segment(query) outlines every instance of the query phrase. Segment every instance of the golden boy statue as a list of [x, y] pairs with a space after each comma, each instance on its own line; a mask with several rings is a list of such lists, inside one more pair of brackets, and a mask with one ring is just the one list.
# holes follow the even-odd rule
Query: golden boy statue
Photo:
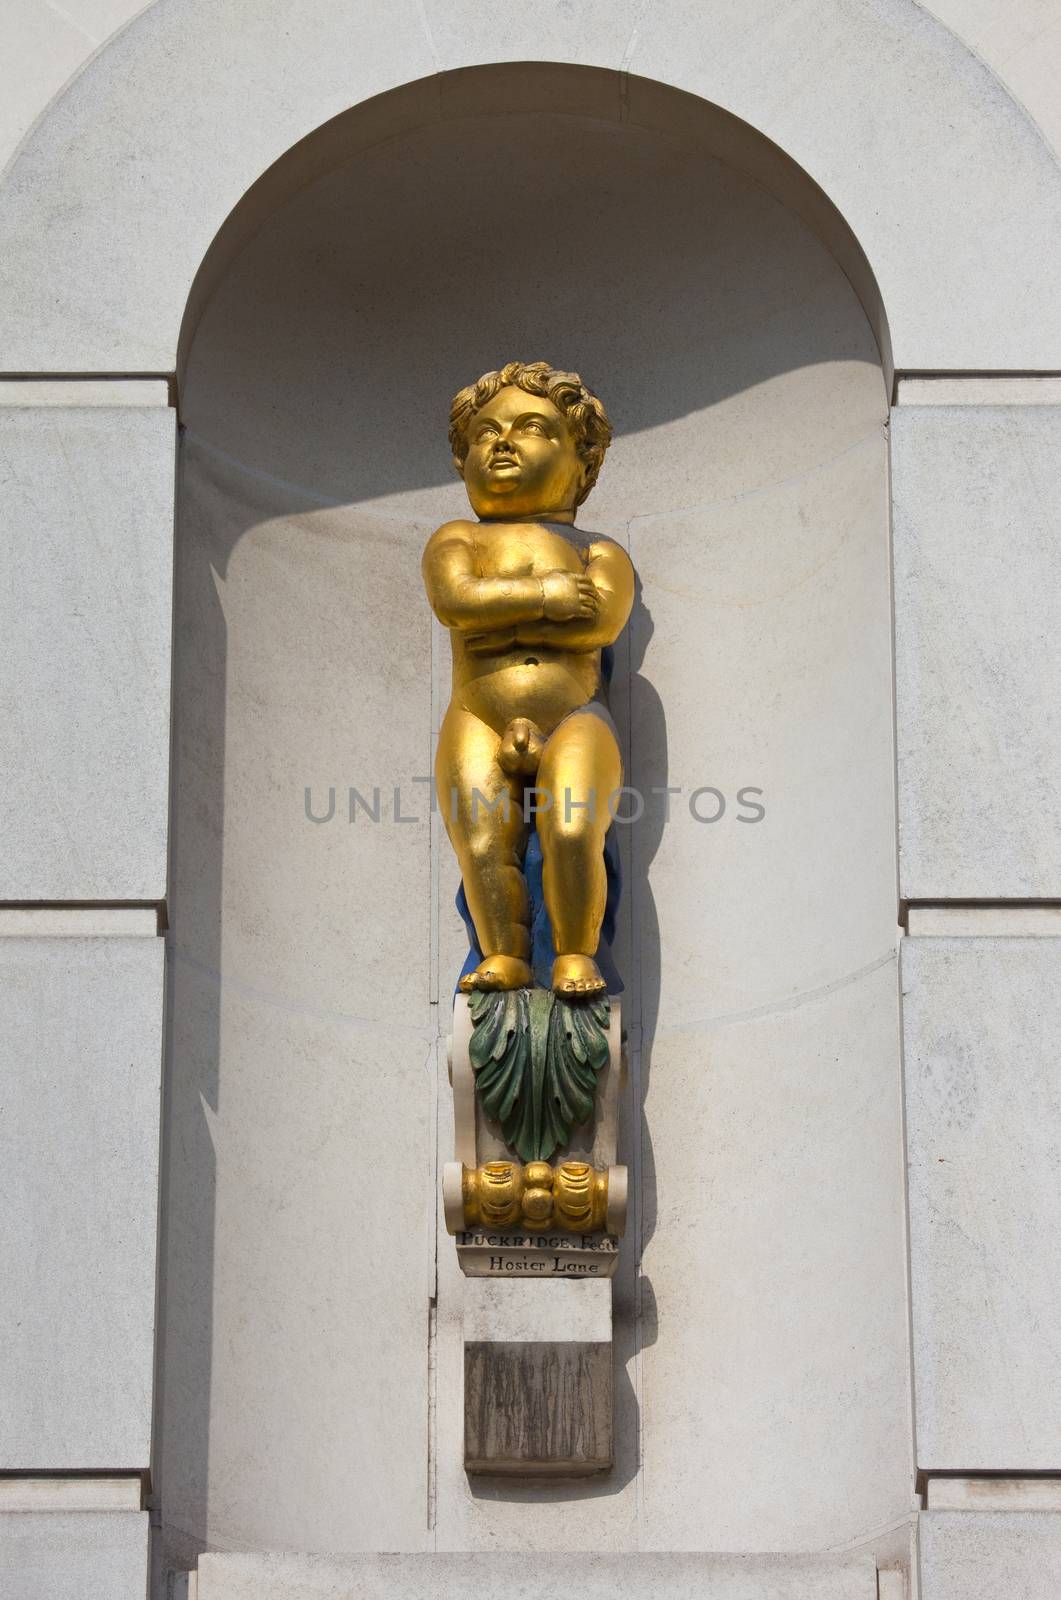
[[543, 859], [543, 893], [556, 951], [551, 988], [566, 999], [599, 995], [606, 986], [595, 960], [607, 898], [604, 842], [623, 771], [614, 725], [603, 701], [600, 651], [618, 637], [632, 609], [635, 577], [628, 556], [614, 540], [575, 529], [575, 512], [595, 483], [612, 431], [602, 404], [575, 375], [540, 363], [511, 362], [458, 393], [451, 408], [450, 443], [477, 520], [448, 521], [431, 536], [423, 556], [423, 575], [431, 606], [452, 637], [452, 695], [440, 734], [436, 765], [438, 800], [462, 871], [465, 894], [484, 959], [461, 982], [461, 989], [510, 990], [533, 985], [529, 901], [522, 867], [528, 832], [523, 791], [531, 784]]

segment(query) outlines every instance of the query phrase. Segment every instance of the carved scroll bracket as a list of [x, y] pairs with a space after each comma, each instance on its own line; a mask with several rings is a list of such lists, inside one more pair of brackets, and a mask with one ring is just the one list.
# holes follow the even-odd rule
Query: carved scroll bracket
[[616, 1163], [619, 1099], [624, 1079], [619, 997], [575, 1006], [537, 989], [500, 995], [456, 996], [450, 1052], [450, 1080], [453, 1088], [456, 1160], [443, 1168], [443, 1193], [447, 1230], [456, 1237], [461, 1268], [468, 1276], [612, 1276], [627, 1210], [627, 1168]]

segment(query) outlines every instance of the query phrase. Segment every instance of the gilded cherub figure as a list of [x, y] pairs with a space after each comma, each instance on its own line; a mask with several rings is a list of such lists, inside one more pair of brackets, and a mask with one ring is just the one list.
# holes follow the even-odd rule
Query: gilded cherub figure
[[569, 1000], [599, 995], [606, 986], [596, 961], [606, 900], [605, 838], [622, 781], [622, 760], [602, 681], [602, 649], [613, 644], [630, 616], [635, 576], [629, 558], [615, 540], [575, 528], [575, 514], [596, 481], [613, 430], [603, 406], [577, 375], [540, 363], [510, 362], [459, 392], [452, 403], [449, 442], [477, 519], [448, 521], [429, 539], [421, 565], [428, 596], [452, 643], [452, 696], [440, 733], [435, 775], [439, 802], [461, 868], [465, 893], [483, 959], [461, 982], [462, 990], [512, 990], [533, 985], [529, 898], [523, 870], [529, 827], [523, 798], [530, 786], [542, 853], [542, 887], [556, 952], [551, 975], [553, 992]]

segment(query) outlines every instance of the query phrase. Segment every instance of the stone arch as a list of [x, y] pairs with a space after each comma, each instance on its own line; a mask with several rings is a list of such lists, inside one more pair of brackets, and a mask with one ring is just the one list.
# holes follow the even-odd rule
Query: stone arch
[[1061, 316], [1052, 276], [1061, 248], [1061, 171], [1033, 123], [971, 52], [910, 0], [822, 0], [797, 8], [730, 0], [713, 8], [710, 29], [694, 28], [680, 0], [646, 10], [639, 0], [577, 8], [551, 17], [547, 43], [537, 15], [505, 14], [504, 37], [485, 36], [473, 0], [398, 0], [384, 12], [365, 4], [353, 29], [349, 10], [316, 0], [293, 13], [284, 0], [266, 0], [249, 20], [238, 0], [158, 0], [93, 59], [27, 138], [0, 188], [1, 340], [6, 371], [67, 373], [172, 372], [190, 284], [214, 236], [258, 177], [320, 125], [399, 86], [413, 83], [444, 117], [453, 74], [486, 61], [549, 61], [601, 68], [614, 119], [643, 117], [654, 83], [683, 90], [741, 119], [789, 154], [828, 196], [860, 242], [887, 306], [896, 368], [903, 371], [1032, 370], [1061, 367]]
[[[691, 94], [657, 83], [580, 65], [524, 62], [461, 69], [409, 84], [354, 107], [315, 130], [273, 164], [241, 198], [212, 241], [192, 283], [176, 352], [179, 376], [202, 311], [225, 271], [259, 227], [296, 193], [339, 164], [384, 141], [398, 139], [417, 128], [436, 127], [442, 136], [459, 121], [473, 118], [542, 113], [613, 129], [640, 128], [681, 142], [691, 153], [719, 162], [748, 177], [802, 221], [835, 258], [850, 281], [870, 323], [887, 378], [893, 375], [889, 324], [879, 287], [855, 233], [819, 186], [790, 156], [738, 117]], [[533, 227], [534, 217], [520, 219]]]

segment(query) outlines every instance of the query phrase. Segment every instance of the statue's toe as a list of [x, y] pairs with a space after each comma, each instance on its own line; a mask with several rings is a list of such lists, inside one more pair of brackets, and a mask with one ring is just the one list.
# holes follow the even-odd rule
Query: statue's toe
[[552, 986], [555, 993], [565, 998], [583, 998], [602, 992], [606, 986], [593, 958], [583, 954], [559, 955], [554, 962], [552, 977]]

